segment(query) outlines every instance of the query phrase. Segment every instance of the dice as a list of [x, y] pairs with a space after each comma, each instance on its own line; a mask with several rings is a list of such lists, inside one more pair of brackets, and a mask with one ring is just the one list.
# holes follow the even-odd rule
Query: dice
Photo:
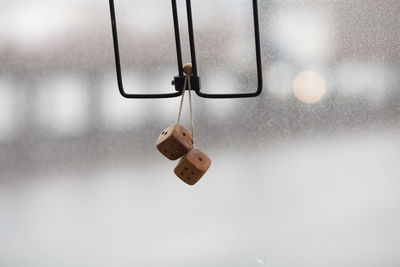
[[175, 167], [174, 172], [181, 180], [190, 185], [193, 185], [198, 182], [201, 178], [207, 171], [211, 164], [211, 159], [203, 152], [197, 148], [192, 148], [179, 162], [177, 166]]
[[187, 153], [191, 148], [193, 144], [192, 136], [191, 132], [181, 125], [179, 124], [175, 124], [170, 126], [162, 132], [158, 138], [156, 145], [157, 149], [166, 157], [171, 160], [175, 160], [178, 159]]

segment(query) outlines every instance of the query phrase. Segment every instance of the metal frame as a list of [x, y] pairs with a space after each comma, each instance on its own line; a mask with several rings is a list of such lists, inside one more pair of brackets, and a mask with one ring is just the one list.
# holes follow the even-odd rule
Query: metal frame
[[[257, 0], [253, 0], [253, 7], [254, 29], [256, 55], [257, 75], [257, 90], [253, 93], [221, 94], [211, 94], [201, 92], [200, 79], [198, 75], [194, 36], [191, 0], [186, 0], [187, 15], [192, 69], [193, 73], [191, 79], [192, 90], [194, 90], [198, 96], [206, 98], [234, 98], [257, 97], [262, 91], [262, 70], [260, 40], [259, 31], [258, 2]], [[123, 85], [119, 49], [114, 0], [109, 0], [110, 11], [112, 30], [116, 69], [117, 79], [119, 90], [122, 96], [126, 98], [169, 98], [176, 97], [181, 95], [184, 81], [182, 58], [181, 46], [179, 28], [179, 24], [176, 0], [171, 0], [173, 17], [176, 47], [178, 70], [178, 76], [175, 76], [172, 82], [177, 92], [161, 94], [130, 94], [125, 92]]]

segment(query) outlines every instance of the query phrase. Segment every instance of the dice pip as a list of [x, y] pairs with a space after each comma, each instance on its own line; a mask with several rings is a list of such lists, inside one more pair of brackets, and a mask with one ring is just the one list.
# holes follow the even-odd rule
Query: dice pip
[[179, 124], [175, 124], [170, 126], [162, 132], [158, 138], [156, 145], [157, 149], [166, 157], [171, 160], [175, 160], [178, 159], [187, 153], [191, 148], [193, 144], [192, 136], [191, 132], [181, 125]]
[[207, 171], [211, 164], [211, 159], [203, 152], [197, 148], [192, 148], [184, 157], [183, 156], [174, 170], [175, 173], [181, 180], [190, 185], [193, 185], [198, 182], [201, 178]]

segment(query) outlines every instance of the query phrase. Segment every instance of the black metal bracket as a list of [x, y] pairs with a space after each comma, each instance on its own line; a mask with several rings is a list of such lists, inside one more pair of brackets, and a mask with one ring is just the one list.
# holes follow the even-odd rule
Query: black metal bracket
[[[195, 91], [200, 97], [209, 98], [234, 98], [257, 97], [262, 91], [262, 72], [260, 40], [259, 29], [258, 6], [257, 0], [253, 0], [254, 35], [255, 35], [256, 62], [257, 70], [257, 90], [252, 93], [224, 94], [211, 94], [201, 92], [201, 85], [197, 70], [197, 64], [195, 48], [191, 0], [186, 0], [187, 18], [192, 68], [191, 85], [191, 89]], [[182, 94], [182, 90], [185, 77], [183, 71], [182, 56], [180, 39], [178, 15], [177, 9], [176, 0], [171, 0], [173, 16], [175, 38], [177, 58], [178, 68], [178, 76], [175, 76], [172, 85], [174, 85], [177, 92], [162, 94], [134, 94], [126, 93], [123, 86], [118, 39], [115, 10], [114, 4], [114, 0], [109, 0], [110, 11], [112, 30], [116, 69], [117, 79], [119, 90], [122, 96], [126, 98], [168, 98], [180, 96]]]
[[[176, 86], [175, 87], [175, 90], [181, 92], [183, 87], [184, 87], [185, 76], [175, 76], [173, 82], [172, 80], [172, 85]], [[192, 75], [190, 76], [191, 86], [191, 90], [198, 91], [201, 87], [200, 77]], [[189, 90], [187, 86], [186, 90]]]

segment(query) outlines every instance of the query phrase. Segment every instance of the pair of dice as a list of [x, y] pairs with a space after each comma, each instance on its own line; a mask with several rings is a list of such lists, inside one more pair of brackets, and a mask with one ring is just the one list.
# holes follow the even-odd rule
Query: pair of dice
[[181, 180], [190, 185], [197, 183], [206, 172], [211, 164], [211, 159], [203, 152], [199, 149], [193, 146], [192, 133], [180, 124], [175, 124], [170, 126], [161, 133], [157, 141], [156, 146], [159, 151], [170, 160], [176, 160], [181, 158], [174, 170], [175, 173]]

